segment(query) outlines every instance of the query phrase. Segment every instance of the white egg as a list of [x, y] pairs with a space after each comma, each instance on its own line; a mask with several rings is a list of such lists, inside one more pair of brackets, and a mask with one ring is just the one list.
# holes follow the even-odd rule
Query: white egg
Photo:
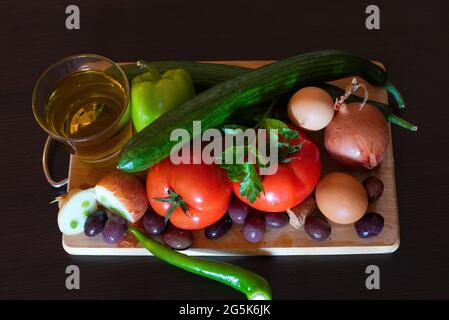
[[323, 89], [316, 87], [305, 87], [296, 92], [290, 99], [288, 106], [288, 114], [292, 123], [306, 130], [315, 131], [323, 129], [329, 124], [333, 117], [334, 113], [334, 102], [331, 96]]

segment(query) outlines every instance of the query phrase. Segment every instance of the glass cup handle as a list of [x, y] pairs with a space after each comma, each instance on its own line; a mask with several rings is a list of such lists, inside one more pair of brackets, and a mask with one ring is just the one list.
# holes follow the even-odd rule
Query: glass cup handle
[[48, 168], [48, 152], [50, 148], [51, 143], [53, 139], [49, 134], [45, 143], [43, 151], [42, 160], [42, 164], [45, 177], [48, 182], [52, 187], [57, 188], [64, 186], [68, 183], [68, 178], [59, 181], [55, 181], [52, 177]]

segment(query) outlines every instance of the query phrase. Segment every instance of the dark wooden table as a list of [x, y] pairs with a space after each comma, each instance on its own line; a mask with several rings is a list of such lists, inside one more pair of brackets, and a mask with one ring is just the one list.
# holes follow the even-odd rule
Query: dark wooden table
[[[388, 255], [267, 257], [221, 258], [258, 272], [269, 279], [276, 299], [357, 298], [449, 298], [449, 199], [448, 133], [449, 107], [447, 102], [449, 61], [448, 56], [448, 1], [375, 1], [381, 11], [381, 29], [369, 31], [365, 27], [365, 8], [371, 1], [266, 1], [230, 0], [218, 3], [205, 0], [187, 1], [158, 0], [146, 1], [75, 1], [81, 11], [81, 30], [65, 29], [65, 8], [71, 1], [0, 1], [0, 37], [1, 169], [0, 298], [49, 298], [80, 299], [103, 298], [182, 299], [226, 299], [243, 298], [240, 294], [226, 287], [165, 265], [153, 257], [103, 257], [69, 256], [61, 248], [61, 237], [56, 222], [56, 207], [48, 204], [58, 193], [45, 182], [40, 164], [45, 135], [35, 122], [31, 110], [31, 96], [34, 83], [46, 67], [64, 56], [86, 52], [98, 53], [117, 61], [131, 61], [139, 59], [180, 59], [203, 60], [234, 59], [277, 59], [316, 49], [341, 48], [384, 63], [408, 102], [404, 117], [419, 124], [419, 132], [413, 133], [394, 127], [393, 138], [396, 166], [397, 190], [401, 230], [401, 244], [398, 252]], [[381, 289], [369, 291], [365, 287], [365, 267], [371, 264], [379, 265], [381, 273]], [[79, 266], [81, 273], [81, 289], [68, 291], [65, 287], [65, 267], [71, 264]], [[59, 153], [51, 165], [57, 176], [63, 177], [68, 169], [67, 157]]]

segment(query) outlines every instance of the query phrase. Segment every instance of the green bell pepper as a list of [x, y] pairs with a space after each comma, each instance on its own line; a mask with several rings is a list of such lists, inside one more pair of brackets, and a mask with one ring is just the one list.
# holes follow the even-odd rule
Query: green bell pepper
[[164, 74], [160, 74], [157, 69], [150, 65], [143, 66], [148, 71], [136, 77], [132, 80], [131, 87], [131, 112], [133, 124], [137, 132], [142, 130], [166, 111], [183, 103], [192, 98], [195, 94], [193, 84], [190, 75], [186, 70], [182, 69], [167, 70]]

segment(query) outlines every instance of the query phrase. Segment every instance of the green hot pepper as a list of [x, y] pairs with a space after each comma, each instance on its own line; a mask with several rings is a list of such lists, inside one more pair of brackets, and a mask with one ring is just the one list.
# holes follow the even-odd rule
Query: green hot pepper
[[262, 277], [250, 271], [238, 266], [222, 262], [206, 260], [189, 256], [173, 250], [158, 242], [148, 237], [138, 230], [130, 226], [128, 231], [132, 233], [141, 244], [154, 255], [166, 262], [190, 272], [215, 280], [232, 287], [246, 294], [247, 298], [251, 300], [272, 300], [270, 284]]
[[147, 72], [137, 76], [132, 80], [131, 89], [131, 113], [134, 126], [137, 132], [139, 132], [166, 111], [183, 103], [192, 98], [195, 94], [193, 84], [189, 73], [183, 69], [179, 69], [167, 70], [162, 76], [156, 68], [151, 65], [143, 65]]

